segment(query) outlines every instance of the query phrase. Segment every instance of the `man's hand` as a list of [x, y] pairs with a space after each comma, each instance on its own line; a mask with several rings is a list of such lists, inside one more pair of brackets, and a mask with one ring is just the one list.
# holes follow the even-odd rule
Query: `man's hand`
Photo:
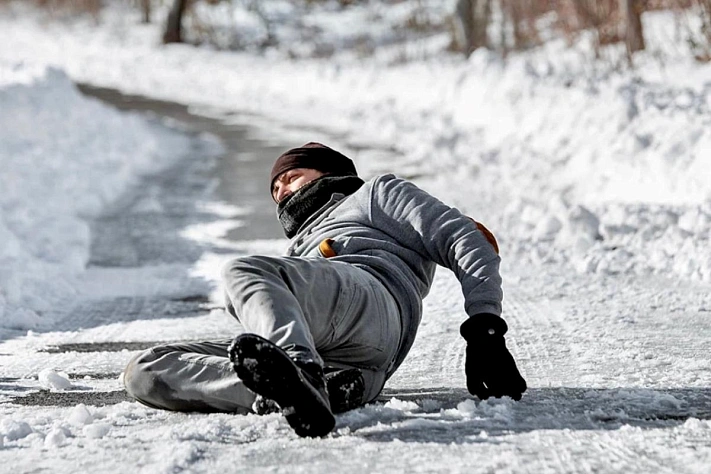
[[467, 342], [465, 369], [468, 391], [472, 394], [483, 400], [492, 396], [498, 398], [505, 396], [509, 396], [515, 400], [520, 400], [527, 387], [526, 383], [517, 368], [514, 359], [506, 347], [504, 335], [508, 329], [504, 319], [492, 314], [479, 314], [471, 317], [461, 325], [460, 332]]

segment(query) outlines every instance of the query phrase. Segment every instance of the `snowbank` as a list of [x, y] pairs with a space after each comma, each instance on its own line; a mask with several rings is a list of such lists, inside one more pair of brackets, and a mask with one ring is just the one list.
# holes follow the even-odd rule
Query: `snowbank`
[[143, 118], [118, 112], [80, 94], [68, 76], [59, 69], [0, 61], [0, 204], [0, 328], [29, 329], [41, 324], [40, 314], [49, 310], [63, 298], [73, 293], [72, 279], [84, 269], [89, 254], [90, 234], [86, 219], [98, 214], [143, 174], [160, 170], [186, 145], [186, 139], [160, 132]]

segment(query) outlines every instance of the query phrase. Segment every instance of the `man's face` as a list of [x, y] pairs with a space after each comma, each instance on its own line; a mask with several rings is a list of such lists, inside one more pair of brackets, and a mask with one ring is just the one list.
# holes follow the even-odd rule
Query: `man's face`
[[320, 171], [307, 168], [296, 168], [284, 172], [277, 177], [273, 184], [272, 191], [272, 198], [278, 203], [284, 198], [295, 192], [303, 186], [325, 174]]

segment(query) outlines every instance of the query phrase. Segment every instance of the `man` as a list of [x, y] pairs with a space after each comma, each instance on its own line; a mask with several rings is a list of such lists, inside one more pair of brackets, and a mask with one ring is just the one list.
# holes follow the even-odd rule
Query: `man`
[[392, 175], [380, 176], [365, 183], [358, 177], [352, 161], [337, 151], [316, 142], [283, 153], [272, 168], [270, 189], [277, 206], [277, 216], [291, 242], [285, 257], [248, 256], [231, 260], [223, 270], [227, 311], [240, 322], [243, 330], [232, 342], [228, 340], [158, 346], [136, 356], [126, 368], [124, 379], [127, 391], [140, 402], [159, 408], [184, 411], [263, 412], [279, 408], [299, 436], [325, 436], [335, 426], [334, 414], [374, 401], [388, 379], [403, 361], [414, 340], [422, 313], [422, 301], [432, 285], [436, 263], [453, 270], [463, 288], [467, 318], [459, 330], [467, 342], [465, 369], [468, 391], [480, 398], [508, 396], [519, 400], [527, 386], [505, 344], [506, 323], [500, 318], [502, 297], [498, 250], [494, 237], [481, 225], [408, 182]]

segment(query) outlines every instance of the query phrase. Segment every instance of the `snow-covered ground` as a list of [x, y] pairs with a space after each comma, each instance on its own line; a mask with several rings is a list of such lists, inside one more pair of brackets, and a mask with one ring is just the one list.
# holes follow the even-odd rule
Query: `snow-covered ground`
[[[194, 317], [175, 316], [196, 291], [195, 275], [213, 282], [219, 262], [227, 253], [280, 252], [284, 240], [227, 242], [223, 235], [244, 216], [239, 203], [199, 202], [196, 211], [213, 217], [175, 233], [211, 248], [193, 264], [84, 269], [90, 254], [87, 220], [102, 218], [119, 196], [135, 196], [130, 212], [141, 216], [171, 214], [150, 189], [131, 189], [143, 176], [178, 162], [193, 142], [138, 116], [118, 112], [78, 94], [69, 79], [189, 104], [223, 120], [255, 126], [258, 137], [296, 145], [316, 138], [351, 154], [365, 177], [394, 170], [492, 227], [502, 244], [509, 343], [531, 388], [522, 401], [473, 402], [467, 395], [462, 374], [463, 344], [456, 332], [463, 315], [460, 292], [452, 276], [439, 272], [412, 355], [388, 384], [383, 402], [339, 416], [336, 432], [324, 440], [298, 440], [280, 417], [177, 414], [156, 411], [128, 402], [104, 406], [39, 407], [2, 403], [0, 463], [12, 471], [120, 471], [379, 472], [707, 472], [711, 463], [711, 95], [711, 66], [696, 64], [669, 44], [673, 22], [664, 14], [646, 15], [651, 52], [638, 56], [634, 72], [594, 66], [556, 42], [506, 62], [480, 51], [467, 61], [445, 56], [394, 62], [401, 51], [385, 48], [366, 60], [337, 54], [328, 59], [287, 60], [281, 53], [262, 56], [157, 44], [158, 29], [112, 11], [98, 27], [94, 22], [48, 23], [17, 8], [0, 14], [0, 181], [0, 325], [7, 340], [0, 345], [0, 393], [5, 397], [21, 388], [30, 396], [43, 386], [60, 395], [114, 393], [130, 351], [42, 351], [51, 346], [225, 337], [231, 321], [205, 302]], [[51, 310], [60, 300], [74, 308], [94, 308], [97, 296], [115, 298], [109, 310], [87, 310], [71, 324]], [[172, 298], [166, 316], [122, 318], [125, 313], [155, 311], [155, 298]], [[441, 43], [441, 37], [423, 40], [422, 51]], [[369, 19], [352, 15], [355, 32]]]

